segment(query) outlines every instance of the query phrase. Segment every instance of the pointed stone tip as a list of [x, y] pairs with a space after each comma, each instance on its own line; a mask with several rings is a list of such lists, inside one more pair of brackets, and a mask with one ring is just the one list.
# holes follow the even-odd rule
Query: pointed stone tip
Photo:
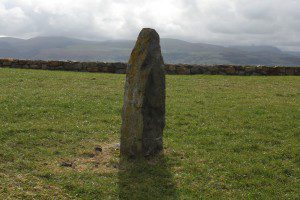
[[129, 65], [133, 65], [133, 63], [135, 63], [139, 62], [148, 58], [147, 55], [159, 55], [162, 62], [163, 64], [163, 59], [161, 55], [160, 40], [160, 38], [158, 34], [155, 30], [156, 29], [147, 28], [143, 28], [139, 34], [139, 35], [135, 44], [135, 46], [131, 54], [129, 61]]
[[156, 32], [156, 30], [155, 29], [144, 27], [146, 28], [142, 28], [141, 32]]
[[159, 35], [156, 31], [155, 29], [149, 28], [143, 28], [140, 33], [139, 36], [139, 38], [143, 38], [147, 37], [150, 38], [154, 38], [159, 39]]

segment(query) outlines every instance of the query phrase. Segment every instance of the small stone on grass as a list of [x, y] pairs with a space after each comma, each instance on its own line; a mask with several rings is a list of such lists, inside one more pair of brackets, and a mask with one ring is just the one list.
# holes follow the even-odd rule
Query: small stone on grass
[[72, 167], [73, 165], [73, 163], [67, 162], [64, 162], [60, 163], [60, 166], [63, 167]]
[[98, 153], [102, 152], [102, 148], [98, 146], [94, 148], [95, 152]]

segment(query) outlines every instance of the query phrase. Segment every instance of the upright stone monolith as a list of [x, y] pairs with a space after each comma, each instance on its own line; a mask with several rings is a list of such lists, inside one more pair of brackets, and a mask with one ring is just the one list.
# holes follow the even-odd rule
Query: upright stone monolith
[[163, 131], [165, 124], [165, 79], [164, 64], [160, 46], [160, 39], [158, 34], [154, 29], [144, 28], [140, 33], [131, 55], [126, 73], [126, 78], [124, 100], [122, 115], [121, 142], [121, 156], [134, 158], [139, 157], [145, 157], [158, 154], [163, 148]]

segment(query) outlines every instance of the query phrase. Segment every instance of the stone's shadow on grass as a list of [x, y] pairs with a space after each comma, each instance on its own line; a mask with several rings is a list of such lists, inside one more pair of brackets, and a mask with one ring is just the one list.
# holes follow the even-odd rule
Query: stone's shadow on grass
[[118, 174], [119, 182], [119, 199], [123, 200], [128, 199], [178, 199], [178, 198], [174, 181], [172, 174], [170, 170], [170, 166], [167, 161], [165, 155], [161, 155], [157, 157], [147, 160], [132, 160], [120, 159], [120, 169]]

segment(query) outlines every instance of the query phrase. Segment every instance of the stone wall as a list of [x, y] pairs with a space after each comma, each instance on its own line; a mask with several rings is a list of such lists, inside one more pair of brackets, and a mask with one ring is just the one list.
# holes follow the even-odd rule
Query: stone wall
[[[189, 75], [193, 74], [234, 75], [300, 75], [300, 67], [279, 67], [257, 66], [243, 66], [221, 65], [198, 65], [176, 64], [166, 64], [165, 69], [167, 74]], [[37, 69], [50, 70], [78, 71], [85, 72], [113, 73], [120, 74], [124, 74], [126, 70], [127, 63], [122, 63], [118, 62], [114, 63], [98, 62], [83, 62], [61, 61], [52, 61], [30, 60], [3, 59], [2, 59], [0, 59], [0, 67], [7, 68]]]

